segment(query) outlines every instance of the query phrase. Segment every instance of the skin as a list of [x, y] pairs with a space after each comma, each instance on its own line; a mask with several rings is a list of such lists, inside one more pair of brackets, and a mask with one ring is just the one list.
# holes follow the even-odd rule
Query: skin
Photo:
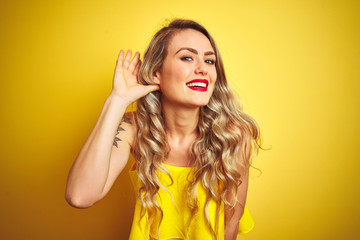
[[[160, 70], [154, 74], [154, 81], [159, 84], [162, 94], [162, 104], [166, 125], [167, 139], [171, 149], [168, 159], [166, 160], [167, 164], [178, 166], [191, 166], [191, 160], [188, 154], [190, 146], [197, 136], [196, 130], [198, 121], [199, 107], [207, 104], [212, 94], [216, 80], [215, 58], [214, 51], [208, 39], [201, 33], [191, 29], [187, 29], [178, 33], [172, 38], [167, 50], [167, 55]], [[205, 79], [209, 81], [208, 90], [205, 92], [195, 91], [186, 86], [186, 83], [194, 79]]]
[[[216, 57], [215, 59], [214, 51], [208, 39], [201, 33], [192, 29], [187, 29], [176, 34], [172, 39], [167, 49], [167, 54], [161, 69], [155, 73], [155, 79], [158, 84], [159, 82], [162, 93], [162, 97], [163, 109], [177, 107], [174, 111], [182, 111], [186, 108], [196, 111], [202, 106], [207, 104], [212, 94], [217, 76], [215, 65]], [[200, 79], [207, 79], [209, 82], [208, 90], [205, 92], [196, 91], [192, 90], [186, 86], [186, 83], [194, 79]]]
[[[165, 163], [176, 166], [191, 166], [192, 160], [188, 154], [191, 145], [198, 135], [196, 130], [200, 106], [207, 105], [213, 91], [217, 76], [214, 63], [215, 59], [214, 51], [208, 39], [200, 32], [191, 29], [187, 29], [179, 32], [173, 36], [167, 50], [167, 55], [161, 69], [153, 74], [155, 85], [144, 86], [139, 84], [136, 77], [141, 64], [140, 55], [137, 51], [133, 58], [130, 50], [125, 54], [121, 49], [117, 62], [114, 75], [112, 92], [105, 102], [103, 109], [95, 126], [79, 153], [68, 175], [65, 197], [69, 204], [77, 208], [88, 208], [104, 197], [108, 192], [118, 176], [127, 164], [131, 148], [134, 146], [136, 129], [132, 115], [125, 113], [126, 108], [133, 102], [152, 91], [161, 90], [162, 94], [162, 103], [166, 126], [167, 140], [171, 148]], [[239, 187], [238, 196], [239, 202], [236, 206], [234, 215], [230, 216], [229, 211], [225, 209], [225, 240], [236, 239], [238, 225], [242, 212], [241, 205], [245, 204], [247, 189], [247, 172], [241, 172], [244, 184]], [[198, 78], [209, 80], [207, 92], [194, 91], [186, 86], [187, 82]]]

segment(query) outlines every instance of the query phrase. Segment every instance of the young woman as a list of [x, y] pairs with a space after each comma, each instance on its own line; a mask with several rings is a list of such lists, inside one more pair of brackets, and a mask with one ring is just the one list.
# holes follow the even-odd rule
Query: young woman
[[[221, 57], [213, 39], [204, 27], [194, 21], [177, 19], [157, 32], [148, 46], [141, 64], [139, 52], [132, 57], [132, 51], [120, 51], [114, 75], [112, 92], [106, 101], [100, 116], [93, 130], [82, 148], [69, 173], [66, 191], [66, 199], [73, 207], [88, 208], [105, 196], [127, 163], [130, 153], [134, 155], [135, 162], [130, 173], [138, 196], [130, 239], [222, 239], [231, 240], [236, 239], [238, 234], [249, 231], [254, 224], [245, 206], [248, 184], [248, 174], [251, 160], [259, 148], [259, 130], [255, 121], [241, 110], [240, 104], [227, 83]], [[136, 112], [125, 113], [126, 108], [134, 102], [138, 103]]]

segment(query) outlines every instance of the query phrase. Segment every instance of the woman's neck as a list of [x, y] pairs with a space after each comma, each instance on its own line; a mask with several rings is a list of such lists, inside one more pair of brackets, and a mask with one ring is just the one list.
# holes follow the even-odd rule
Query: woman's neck
[[174, 106], [169, 104], [163, 103], [162, 107], [165, 123], [165, 128], [168, 138], [176, 142], [179, 141], [190, 138], [192, 138], [197, 135], [197, 128], [199, 117], [199, 113], [200, 107], [194, 108], [189, 108], [178, 106]]

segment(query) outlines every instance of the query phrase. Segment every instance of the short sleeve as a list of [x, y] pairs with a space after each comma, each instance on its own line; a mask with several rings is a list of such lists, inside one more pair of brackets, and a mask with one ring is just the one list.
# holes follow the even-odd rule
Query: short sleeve
[[254, 221], [248, 210], [247, 206], [245, 205], [243, 214], [240, 220], [239, 225], [238, 236], [242, 234], [245, 234], [252, 230], [252, 229], [254, 226]]

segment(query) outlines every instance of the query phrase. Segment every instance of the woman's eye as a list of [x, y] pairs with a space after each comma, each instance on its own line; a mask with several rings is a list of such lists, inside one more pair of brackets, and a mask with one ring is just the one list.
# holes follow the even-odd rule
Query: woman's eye
[[182, 57], [181, 60], [186, 61], [192, 61], [192, 58], [187, 56], [188, 57]]
[[210, 60], [205, 60], [206, 63], [213, 65], [215, 64], [215, 60], [212, 60], [208, 59]]

